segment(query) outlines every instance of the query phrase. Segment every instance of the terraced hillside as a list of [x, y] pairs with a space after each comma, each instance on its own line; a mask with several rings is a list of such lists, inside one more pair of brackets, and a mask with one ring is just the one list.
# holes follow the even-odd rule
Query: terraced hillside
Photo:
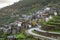
[[53, 16], [53, 18], [47, 22], [43, 22], [43, 26], [42, 29], [49, 31], [60, 32], [60, 16]]

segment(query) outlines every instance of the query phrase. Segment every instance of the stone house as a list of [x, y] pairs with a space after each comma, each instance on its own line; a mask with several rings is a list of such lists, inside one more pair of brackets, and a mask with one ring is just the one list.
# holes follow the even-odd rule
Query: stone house
[[16, 34], [20, 32], [22, 29], [21, 30], [22, 26], [22, 21], [17, 21], [15, 22], [11, 25], [12, 29], [11, 27], [11, 32], [12, 34]]
[[17, 36], [7, 36], [7, 40], [17, 40], [16, 37]]
[[4, 34], [10, 34], [11, 32], [11, 27], [7, 25], [3, 27], [3, 30]]
[[10, 26], [12, 27], [11, 30], [11, 34], [17, 34], [17, 25], [13, 24]]

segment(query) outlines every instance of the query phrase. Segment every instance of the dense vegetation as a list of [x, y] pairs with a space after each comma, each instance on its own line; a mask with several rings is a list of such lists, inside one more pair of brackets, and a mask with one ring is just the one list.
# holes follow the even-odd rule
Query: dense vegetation
[[[9, 23], [12, 23], [8, 21], [14, 20], [14, 21], [12, 21], [13, 22], [16, 21], [16, 20], [14, 20], [15, 19], [15, 17], [19, 18], [22, 14], [27, 14], [28, 15], [29, 14], [29, 15], [32, 14], [33, 12], [35, 12], [41, 9], [41, 8], [43, 8], [44, 6], [52, 6], [56, 8], [57, 7], [58, 9], [60, 6], [59, 5], [60, 5], [59, 1], [60, 2], [60, 0], [23, 0], [23, 1], [20, 1], [10, 6], [7, 6], [7, 7], [3, 8], [0, 10], [0, 25], [2, 25], [2, 24], [8, 24]], [[14, 16], [13, 18], [11, 16]], [[17, 16], [17, 15], [19, 15]], [[18, 19], [17, 20], [18, 20]], [[8, 23], [7, 23], [8, 22]]]
[[35, 38], [31, 35], [27, 35], [26, 33], [22, 31], [22, 32], [16, 35], [17, 40], [38, 40], [40, 38]]

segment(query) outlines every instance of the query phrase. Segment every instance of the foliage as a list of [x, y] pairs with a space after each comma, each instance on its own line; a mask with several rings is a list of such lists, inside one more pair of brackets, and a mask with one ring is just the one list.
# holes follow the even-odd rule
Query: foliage
[[37, 24], [37, 22], [32, 20], [32, 22], [31, 20], [32, 24], [31, 22], [32, 26], [36, 26]]
[[26, 38], [26, 36], [24, 32], [22, 32], [15, 37], [17, 38], [21, 38], [22, 39]]
[[42, 29], [52, 31], [56, 32], [60, 32], [60, 16], [53, 16], [53, 19], [49, 20], [48, 22], [44, 22], [42, 23], [43, 25]]
[[18, 40], [38, 40], [38, 38], [34, 38], [33, 36], [25, 34], [25, 31], [22, 31], [19, 35], [18, 33], [16, 37], [17, 39]]

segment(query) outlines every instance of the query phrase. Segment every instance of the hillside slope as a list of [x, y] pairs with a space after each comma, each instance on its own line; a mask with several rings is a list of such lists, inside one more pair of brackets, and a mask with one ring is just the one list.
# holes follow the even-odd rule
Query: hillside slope
[[[39, 10], [45, 6], [53, 6], [54, 4], [54, 6], [59, 8], [60, 6], [59, 7], [60, 3], [59, 4], [60, 0], [22, 0], [24, 1], [20, 1], [10, 6], [8, 6], [0, 10], [0, 25], [3, 24], [7, 24], [15, 21], [19, 19], [17, 18], [19, 17], [23, 14], [30, 14], [28, 15], [32, 14], [32, 13], [37, 11], [38, 10]], [[14, 16], [18, 15], [20, 16], [16, 17], [10, 17], [13, 16], [14, 14]]]

